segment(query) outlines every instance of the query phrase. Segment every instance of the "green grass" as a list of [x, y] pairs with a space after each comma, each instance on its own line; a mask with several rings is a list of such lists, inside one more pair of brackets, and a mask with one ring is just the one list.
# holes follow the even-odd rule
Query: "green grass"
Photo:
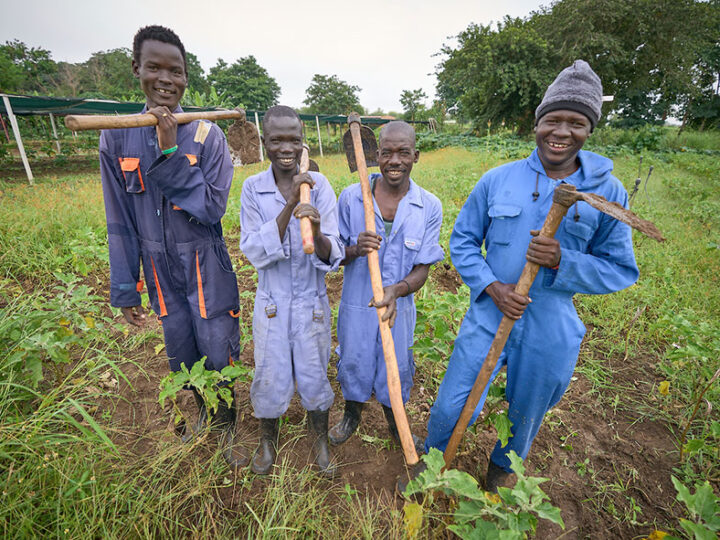
[[[322, 535], [329, 537], [403, 537], [402, 514], [386, 502], [318, 478], [308, 469], [297, 470], [284, 463], [269, 481], [260, 481], [245, 473], [232, 477], [219, 455], [182, 446], [169, 435], [159, 441], [157, 454], [140, 458], [115, 443], [123, 428], [101, 414], [99, 403], [111, 400], [112, 391], [97, 385], [101, 375], [109, 371], [122, 378], [117, 364], [142, 358], [144, 345], [158, 342], [158, 335], [123, 334], [106, 309], [107, 258], [104, 211], [98, 173], [37, 179], [36, 187], [0, 181], [0, 488], [0, 531], [4, 537], [218, 537], [247, 536], [268, 538]], [[580, 316], [591, 329], [582, 350], [578, 370], [588, 379], [601, 409], [624, 409], [639, 417], [662, 419], [680, 437], [701, 391], [720, 364], [720, 178], [716, 156], [696, 151], [658, 152], [643, 150], [644, 168], [655, 166], [645, 194], [641, 189], [633, 209], [657, 224], [668, 240], [663, 245], [635, 235], [636, 256], [642, 273], [637, 285], [614, 295], [577, 297]], [[478, 178], [488, 169], [509, 160], [525, 143], [498, 150], [496, 143], [465, 148], [451, 147], [423, 153], [412, 177], [442, 200], [445, 211], [440, 240], [448, 256], [448, 239], [457, 213]], [[439, 290], [435, 268], [430, 282], [418, 296], [419, 315], [417, 364], [428, 393], [433, 397], [468, 297], [463, 287], [457, 296]], [[696, 415], [687, 435], [688, 450], [676, 474], [685, 482], [705, 476], [718, 482], [718, 431], [711, 424], [720, 402], [717, 384], [703, 396], [714, 406], [712, 415]], [[644, 398], [616, 381], [608, 359], [621, 359], [646, 365], [648, 380], [670, 383], [665, 395], [656, 387]], [[237, 169], [224, 224], [228, 243], [238, 245], [241, 180], [267, 167], [267, 163]], [[614, 485], [596, 486], [597, 496], [584, 504], [629, 522], [639, 518], [629, 497], [625, 508], [609, 508], [605, 496], [625, 488], [625, 472]], [[338, 193], [356, 180], [340, 155], [316, 159]], [[615, 174], [631, 190], [640, 157], [624, 149], [615, 155]], [[718, 150], [715, 136], [687, 133], [677, 139], [705, 150]], [[43, 379], [33, 380], [19, 358], [40, 358]], [[582, 469], [589, 482], [594, 474], [582, 460], [567, 466]], [[234, 501], [225, 508], [219, 501]], [[68, 358], [56, 351], [65, 348]]]

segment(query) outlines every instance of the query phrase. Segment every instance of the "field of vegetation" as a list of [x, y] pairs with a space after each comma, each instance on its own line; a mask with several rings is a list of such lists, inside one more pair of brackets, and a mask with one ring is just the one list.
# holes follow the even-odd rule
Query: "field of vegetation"
[[[609, 131], [596, 134], [595, 146], [615, 159], [615, 174], [631, 192], [638, 176], [642, 178], [632, 210], [656, 223], [668, 240], [661, 245], [635, 233], [635, 250], [641, 276], [637, 284], [612, 296], [577, 296], [577, 308], [588, 329], [573, 382], [563, 400], [548, 414], [515, 489], [492, 498], [481, 491], [473, 477], [481, 480], [498, 430], [503, 431], [503, 382], [497, 381], [481, 421], [468, 433], [457, 457], [458, 470], [439, 472], [437, 455], [428, 456], [431, 473], [411, 500], [393, 494], [394, 482], [405, 470], [400, 449], [391, 443], [379, 405], [372, 403], [357, 436], [334, 452], [341, 473], [332, 481], [314, 474], [302, 407], [295, 401], [282, 421], [279, 460], [272, 476], [259, 478], [247, 470], [233, 475], [224, 463], [212, 434], [185, 446], [174, 433], [174, 408], [171, 400], [160, 406], [160, 384], [168, 369], [159, 325], [140, 331], [126, 327], [108, 303], [109, 274], [104, 212], [98, 170], [68, 174], [60, 164], [28, 187], [20, 175], [0, 178], [0, 534], [5, 538], [252, 537], [403, 538], [450, 537], [450, 532], [486, 538], [522, 538], [525, 533], [542, 538], [716, 538], [720, 527], [720, 384], [720, 179], [717, 138], [688, 135], [673, 147], [652, 130], [628, 137]], [[427, 135], [420, 142], [424, 151], [412, 178], [442, 199], [445, 214], [440, 238], [448, 257], [432, 269], [431, 278], [419, 294], [415, 354], [417, 373], [408, 412], [414, 432], [422, 434], [470, 295], [450, 263], [447, 243], [455, 218], [477, 179], [490, 168], [530, 153], [531, 142], [499, 136], [476, 139]], [[223, 225], [241, 288], [243, 364], [252, 369], [251, 320], [256, 274], [238, 250], [240, 189], [245, 178], [265, 168], [268, 162], [238, 169]], [[247, 382], [236, 383], [240, 434], [250, 450], [258, 443], [257, 420], [252, 417]], [[349, 173], [343, 156], [315, 158], [338, 193], [358, 178]], [[328, 276], [331, 305], [337, 310], [342, 275]], [[174, 404], [184, 415], [193, 416], [192, 397], [179, 394]], [[335, 384], [337, 400], [331, 412], [331, 423], [342, 415], [342, 398]], [[334, 379], [336, 358], [333, 354], [329, 375]]]

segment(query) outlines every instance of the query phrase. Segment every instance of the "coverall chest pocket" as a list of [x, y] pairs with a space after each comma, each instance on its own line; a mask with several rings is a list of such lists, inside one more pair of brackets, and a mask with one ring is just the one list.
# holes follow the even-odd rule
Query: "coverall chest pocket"
[[127, 193], [141, 193], [145, 191], [144, 184], [139, 164], [139, 158], [135, 157], [118, 158]]
[[412, 268], [422, 245], [422, 240], [416, 238], [406, 237], [403, 242], [403, 268]]
[[563, 229], [567, 236], [568, 241], [576, 243], [572, 247], [584, 252], [586, 251], [588, 245], [594, 234], [594, 228], [588, 223], [581, 219], [576, 222], [572, 217], [568, 216], [563, 221]]
[[522, 208], [516, 205], [502, 204], [495, 204], [490, 206], [488, 213], [491, 220], [489, 228], [486, 237], [489, 242], [501, 245], [506, 245], [510, 243], [514, 235], [517, 234], [517, 228]]

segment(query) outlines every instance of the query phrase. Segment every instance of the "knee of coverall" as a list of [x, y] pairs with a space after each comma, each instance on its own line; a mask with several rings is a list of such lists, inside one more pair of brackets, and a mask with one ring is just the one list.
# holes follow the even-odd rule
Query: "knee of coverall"
[[324, 411], [330, 408], [334, 400], [334, 395], [327, 376], [327, 367], [330, 355], [331, 313], [326, 295], [318, 295], [309, 303], [301, 302], [293, 312], [293, 329], [292, 333], [293, 349], [293, 370], [298, 393], [301, 399], [302, 406], [309, 411], [320, 410]]
[[[437, 448], [444, 451], [454, 428], [491, 345], [494, 336], [484, 328], [468, 324], [464, 321], [454, 345], [448, 367], [441, 383], [436, 400], [431, 410], [428, 425], [428, 436], [425, 442], [426, 453], [431, 448]], [[504, 351], [500, 356], [487, 385], [471, 418], [470, 426], [475, 422], [483, 407], [490, 385], [504, 365], [506, 353]]]
[[377, 362], [383, 362], [382, 350], [379, 357], [373, 344], [379, 339], [379, 333], [376, 314], [370, 310], [341, 303], [338, 315], [337, 332], [339, 344], [339, 360], [337, 366], [337, 379], [340, 384], [344, 399], [351, 401], [366, 402], [372, 397]]
[[231, 311], [235, 312], [239, 306], [239, 297], [236, 277], [224, 242], [218, 241], [210, 244], [197, 242], [177, 245], [178, 254], [185, 272], [185, 283], [188, 302], [195, 316], [205, 319], [211, 319]]
[[206, 357], [205, 364], [206, 369], [220, 371], [225, 367], [239, 360], [240, 348], [239, 322], [236, 316], [237, 312], [228, 312], [209, 319], [194, 317], [197, 344], [201, 355]]
[[289, 332], [289, 306], [277, 299], [273, 299], [265, 291], [259, 290], [256, 295], [253, 322], [254, 356], [255, 370], [250, 392], [254, 415], [258, 418], [278, 418], [287, 410], [295, 390]]

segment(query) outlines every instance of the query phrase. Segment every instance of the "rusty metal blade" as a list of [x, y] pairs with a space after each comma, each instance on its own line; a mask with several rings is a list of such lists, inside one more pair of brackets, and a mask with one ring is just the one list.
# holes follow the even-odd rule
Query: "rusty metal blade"
[[[378, 147], [374, 132], [368, 126], [361, 126], [360, 131], [363, 150], [367, 167], [378, 166], [377, 159], [377, 151]], [[343, 136], [343, 145], [346, 155], [349, 167], [351, 172], [357, 171], [357, 164], [353, 145], [352, 136], [348, 129]]]
[[626, 209], [616, 202], [609, 202], [602, 196], [592, 193], [584, 193], [578, 192], [576, 195], [578, 199], [582, 200], [594, 208], [628, 225], [646, 235], [660, 242], [665, 240], [661, 233], [653, 223], [639, 217], [631, 211]]

